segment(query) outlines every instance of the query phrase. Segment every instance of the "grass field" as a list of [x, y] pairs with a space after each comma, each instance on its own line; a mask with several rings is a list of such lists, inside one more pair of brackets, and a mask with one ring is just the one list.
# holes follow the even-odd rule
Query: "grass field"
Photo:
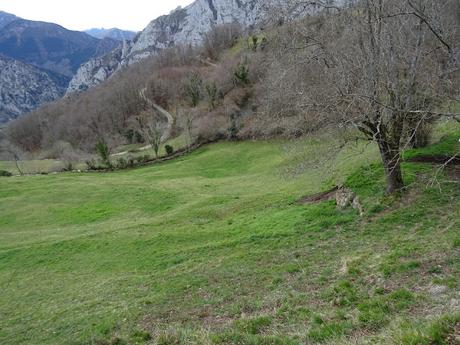
[[[67, 163], [64, 161], [56, 159], [26, 159], [18, 162], [20, 168], [24, 174], [43, 174], [61, 172], [67, 167]], [[155, 158], [155, 151], [151, 148], [140, 150], [147, 145], [143, 144], [131, 144], [118, 147], [112, 150], [113, 154], [111, 158], [112, 163], [116, 165], [120, 158], [126, 160], [130, 158], [143, 157], [147, 155], [152, 159]], [[186, 147], [188, 143], [185, 136], [182, 135], [171, 139], [161, 145], [159, 152], [159, 156], [165, 156], [166, 154], [165, 146], [168, 145], [172, 146], [175, 151]], [[14, 161], [4, 161], [0, 160], [0, 170], [4, 170], [10, 172], [15, 175], [19, 175], [19, 172]], [[88, 154], [86, 159], [82, 157], [79, 161], [73, 161], [72, 164], [74, 170], [87, 170], [86, 160], [91, 158], [98, 159], [97, 156]]]
[[[336, 156], [330, 154], [331, 138], [321, 138], [304, 143], [258, 142], [220, 143], [208, 146], [174, 161], [133, 170], [102, 174], [92, 173], [0, 178], [0, 344], [301, 344], [318, 343], [341, 344], [447, 344], [455, 338], [455, 325], [460, 325], [460, 185], [441, 176], [432, 184], [433, 167], [404, 163], [405, 178], [410, 187], [403, 197], [388, 198], [383, 195], [384, 180], [376, 149], [372, 145], [348, 147]], [[322, 191], [342, 181], [355, 190], [365, 206], [366, 214], [361, 219], [354, 210], [337, 211], [333, 202], [299, 206], [295, 201], [305, 195]], [[457, 134], [444, 140], [434, 151], [458, 149]]]

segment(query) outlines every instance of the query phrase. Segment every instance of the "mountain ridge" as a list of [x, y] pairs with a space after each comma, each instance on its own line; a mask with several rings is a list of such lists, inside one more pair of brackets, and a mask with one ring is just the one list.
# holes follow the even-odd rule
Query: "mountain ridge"
[[5, 12], [0, 12], [0, 52], [2, 69], [0, 73], [1, 102], [0, 109], [0, 122], [6, 122], [16, 118], [22, 114], [31, 111], [47, 102], [53, 101], [63, 96], [71, 79], [82, 63], [94, 57], [103, 56], [118, 46], [120, 42], [109, 38], [98, 39], [82, 32], [69, 30], [57, 24], [40, 21], [26, 20]]
[[13, 21], [20, 18], [18, 17], [13, 14], [8, 13], [0, 10], [0, 29], [12, 21]]
[[137, 34], [137, 32], [127, 30], [123, 30], [118, 28], [112, 28], [108, 29], [102, 28], [93, 28], [89, 29], [84, 31], [84, 32], [96, 38], [101, 39], [108, 38], [113, 39], [119, 41], [129, 40], [133, 40]]
[[107, 39], [101, 40], [95, 38], [85, 33], [69, 30], [57, 24], [39, 21], [33, 21], [19, 18], [11, 21], [0, 29], [0, 53], [13, 58], [35, 66], [53, 71], [62, 74], [71, 78], [81, 64], [91, 58], [106, 54], [115, 48], [119, 43], [116, 41]]
[[237, 22], [245, 28], [253, 26], [262, 21], [266, 12], [264, 7], [267, 5], [267, 1], [259, 0], [197, 0], [185, 8], [180, 7], [168, 14], [159, 17], [150, 22], [146, 28], [136, 36], [134, 40], [127, 42], [104, 57], [93, 59], [82, 65], [69, 84], [67, 93], [87, 90], [105, 80], [125, 66], [130, 65], [154, 54], [160, 50], [171, 47], [175, 45], [186, 44], [196, 45], [201, 43], [205, 34], [215, 26]]

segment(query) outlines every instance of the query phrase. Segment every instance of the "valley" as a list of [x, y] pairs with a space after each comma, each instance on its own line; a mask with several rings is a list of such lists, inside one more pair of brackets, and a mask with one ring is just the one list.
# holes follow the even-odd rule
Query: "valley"
[[[324, 165], [308, 168], [295, 176], [286, 175], [299, 159], [314, 162], [321, 151], [327, 157], [332, 137], [327, 136], [307, 143], [257, 142], [212, 144], [175, 161], [123, 172], [92, 174], [67, 173], [56, 175], [0, 179], [0, 272], [2, 323], [0, 338], [1, 343], [54, 344], [123, 343], [140, 344], [154, 340], [159, 344], [303, 344], [308, 341], [334, 344], [363, 343], [371, 339], [378, 344], [413, 344], [412, 339], [430, 339], [429, 328], [424, 326], [448, 315], [455, 321], [460, 264], [458, 253], [460, 222], [459, 185], [439, 175], [439, 186], [427, 187], [435, 170], [428, 165], [404, 164], [410, 188], [406, 196], [390, 200], [382, 194], [384, 179], [374, 146], [350, 147]], [[343, 182], [357, 192], [366, 207], [363, 219], [353, 210], [337, 211], [333, 201], [303, 205], [296, 204], [296, 200]], [[455, 140], [450, 139], [441, 147], [459, 150]], [[401, 333], [393, 330], [403, 324], [405, 331]], [[453, 328], [443, 326], [450, 335]]]
[[[117, 27], [135, 28], [138, 32], [113, 29], [68, 30], [57, 24], [26, 20], [0, 10], [0, 345], [460, 345], [460, 56], [460, 2], [453, 0], [344, 0], [310, 1], [288, 0], [177, 0], [175, 9], [165, 12], [164, 3], [135, 1], [127, 5], [93, 2], [89, 13], [84, 0], [71, 10], [44, 0], [34, 10], [80, 28]], [[27, 8], [18, 0], [8, 8], [21, 12]], [[139, 26], [151, 12], [153, 19], [142, 31]]]

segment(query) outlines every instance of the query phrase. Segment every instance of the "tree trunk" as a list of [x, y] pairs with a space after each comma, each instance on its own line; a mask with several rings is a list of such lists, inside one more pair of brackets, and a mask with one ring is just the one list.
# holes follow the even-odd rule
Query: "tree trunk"
[[15, 164], [18, 171], [21, 176], [25, 175], [24, 174], [22, 170], [19, 165], [19, 161], [16, 157], [15, 159]]
[[387, 182], [387, 186], [386, 190], [387, 194], [392, 194], [396, 192], [401, 191], [404, 187], [404, 183], [402, 175], [401, 164], [401, 159], [399, 147], [397, 148], [393, 148], [386, 142], [379, 142], [379, 147], [382, 160], [384, 167]]

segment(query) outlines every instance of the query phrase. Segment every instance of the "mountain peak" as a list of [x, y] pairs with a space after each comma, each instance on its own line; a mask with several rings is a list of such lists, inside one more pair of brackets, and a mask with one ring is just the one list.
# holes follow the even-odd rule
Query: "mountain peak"
[[117, 50], [102, 58], [92, 59], [81, 67], [69, 85], [68, 93], [85, 90], [100, 83], [123, 67], [137, 62], [156, 53], [160, 50], [177, 45], [187, 44], [198, 45], [203, 41], [204, 37], [213, 27], [224, 24], [239, 23], [243, 27], [251, 27], [262, 21], [266, 12], [264, 8], [268, 0], [197, 0], [186, 7], [178, 7], [169, 14], [157, 18], [149, 23], [147, 27], [132, 40], [117, 48]]
[[93, 29], [85, 30], [84, 32], [94, 37], [99, 39], [110, 38], [118, 41], [131, 40], [135, 37], [137, 33], [132, 31], [126, 30], [122, 30], [118, 28], [108, 28], [110, 29], [102, 28], [91, 28]]
[[0, 10], [0, 29], [2, 28], [11, 22], [21, 18], [14, 15]]

